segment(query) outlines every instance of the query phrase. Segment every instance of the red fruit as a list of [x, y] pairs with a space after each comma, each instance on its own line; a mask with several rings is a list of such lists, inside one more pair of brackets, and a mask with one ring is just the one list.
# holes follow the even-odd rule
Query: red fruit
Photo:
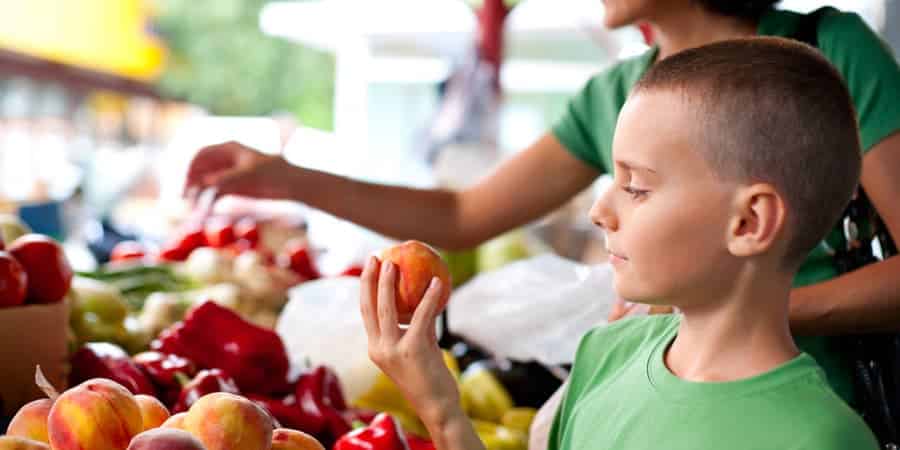
[[188, 255], [183, 249], [177, 246], [173, 245], [166, 245], [160, 250], [159, 257], [160, 261], [183, 261], [187, 259]]
[[8, 307], [21, 305], [25, 302], [27, 289], [27, 276], [23, 267], [12, 255], [5, 251], [0, 251], [0, 307]]
[[363, 271], [363, 267], [359, 265], [352, 265], [339, 274], [341, 276], [347, 276], [360, 277]]
[[303, 278], [307, 280], [317, 279], [321, 277], [321, 274], [316, 267], [311, 250], [305, 241], [299, 240], [288, 242], [286, 253], [280, 255], [278, 263], [282, 267], [292, 270]]
[[204, 232], [203, 228], [192, 228], [182, 231], [179, 236], [162, 247], [159, 256], [162, 261], [182, 261], [186, 260], [192, 251], [196, 249], [207, 245], [207, 241]]
[[441, 295], [440, 308], [444, 307], [449, 299], [451, 282], [449, 268], [436, 251], [424, 243], [417, 241], [407, 241], [384, 250], [381, 255], [381, 260], [392, 262], [396, 267], [398, 275], [395, 301], [397, 309], [399, 323], [408, 324], [412, 318], [413, 312], [421, 301], [433, 278], [437, 277], [441, 283]]
[[49, 237], [37, 234], [28, 234], [17, 239], [9, 246], [9, 251], [12, 255], [22, 266], [26, 272], [28, 281], [27, 292], [27, 301], [34, 303], [54, 303], [62, 300], [70, 288], [73, 272], [60, 245]]
[[246, 217], [239, 220], [234, 227], [234, 231], [237, 239], [246, 241], [250, 243], [251, 247], [255, 247], [259, 244], [260, 238], [260, 227], [254, 219]]
[[216, 248], [223, 248], [235, 242], [236, 237], [234, 228], [231, 223], [223, 219], [215, 219], [208, 221], [204, 229], [205, 238], [209, 246]]
[[134, 241], [122, 241], [115, 245], [111, 251], [110, 260], [113, 261], [121, 261], [133, 259], [142, 259], [147, 253], [145, 246], [138, 242]]
[[253, 249], [253, 245], [247, 240], [240, 239], [230, 244], [223, 249], [225, 252], [231, 254], [232, 256], [236, 256]]

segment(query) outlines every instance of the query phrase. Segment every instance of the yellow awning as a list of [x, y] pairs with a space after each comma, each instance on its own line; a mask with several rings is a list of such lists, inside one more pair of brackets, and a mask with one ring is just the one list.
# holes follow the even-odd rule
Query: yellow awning
[[165, 51], [163, 44], [148, 31], [150, 14], [143, 0], [0, 0], [0, 47], [63, 63], [146, 81], [157, 78], [163, 67]]

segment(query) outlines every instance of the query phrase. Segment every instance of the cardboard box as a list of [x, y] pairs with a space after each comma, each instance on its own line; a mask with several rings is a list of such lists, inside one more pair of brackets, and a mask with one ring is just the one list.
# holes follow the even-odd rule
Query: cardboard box
[[32, 400], [45, 397], [35, 384], [35, 369], [38, 364], [47, 378], [59, 391], [65, 390], [68, 373], [68, 342], [69, 304], [65, 301], [48, 305], [32, 305], [4, 308], [0, 309], [0, 416], [10, 417], [23, 405]]

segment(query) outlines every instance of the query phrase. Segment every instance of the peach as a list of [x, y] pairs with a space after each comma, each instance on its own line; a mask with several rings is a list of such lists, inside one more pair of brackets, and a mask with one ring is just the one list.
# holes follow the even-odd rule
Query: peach
[[128, 450], [207, 450], [199, 440], [186, 431], [176, 429], [158, 428], [143, 432], [134, 437], [127, 449]]
[[184, 421], [187, 416], [187, 412], [181, 412], [173, 415], [167, 419], [164, 423], [159, 426], [162, 428], [171, 428], [184, 430]]
[[47, 423], [50, 410], [54, 402], [49, 399], [39, 399], [31, 402], [20, 408], [9, 424], [6, 434], [9, 436], [16, 436], [33, 440], [49, 444], [47, 428]]
[[119, 384], [107, 379], [91, 379], [61, 394], [56, 400], [49, 414], [48, 425], [48, 433], [51, 446], [54, 450], [125, 450], [132, 438], [142, 431], [142, 418], [140, 408], [128, 390]]
[[143, 426], [142, 430], [147, 430], [159, 427], [170, 418], [170, 413], [160, 401], [154, 397], [147, 395], [140, 394], [134, 396], [135, 401], [137, 402], [141, 412]]
[[234, 394], [218, 392], [206, 395], [191, 406], [184, 421], [184, 429], [196, 437], [210, 450], [255, 449], [268, 450], [271, 445], [274, 422], [270, 415], [252, 401]]
[[433, 277], [437, 277], [441, 282], [442, 290], [440, 308], [443, 309], [449, 299], [451, 283], [451, 278], [448, 266], [436, 251], [426, 244], [418, 241], [408, 241], [383, 250], [380, 259], [384, 261], [389, 261], [397, 266], [399, 277], [397, 282], [396, 303], [399, 323], [408, 324], [411, 320], [414, 311], [421, 301]]
[[273, 431], [271, 450], [325, 450], [321, 443], [309, 434], [297, 430], [280, 428]]
[[45, 443], [17, 436], [0, 436], [0, 450], [50, 450], [50, 447]]

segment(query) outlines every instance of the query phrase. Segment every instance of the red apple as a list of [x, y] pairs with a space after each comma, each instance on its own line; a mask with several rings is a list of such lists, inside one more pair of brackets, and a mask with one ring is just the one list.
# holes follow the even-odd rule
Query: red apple
[[25, 302], [27, 285], [27, 276], [25, 271], [21, 264], [10, 254], [4, 251], [0, 251], [0, 307], [8, 307], [21, 305]]
[[28, 301], [34, 303], [54, 303], [62, 300], [69, 290], [73, 276], [73, 272], [60, 245], [52, 239], [46, 236], [38, 234], [27, 234], [15, 240], [9, 247], [9, 251], [12, 255], [24, 268], [28, 278], [27, 297]]

